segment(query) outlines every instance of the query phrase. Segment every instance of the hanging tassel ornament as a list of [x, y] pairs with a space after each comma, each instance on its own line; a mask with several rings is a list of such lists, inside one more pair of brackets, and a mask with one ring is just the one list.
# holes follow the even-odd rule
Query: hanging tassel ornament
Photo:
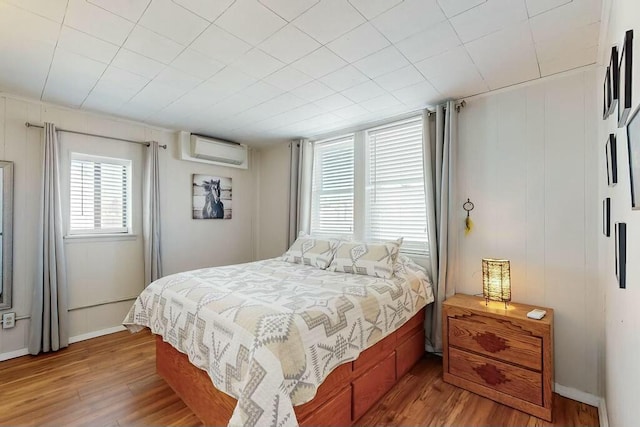
[[465, 220], [465, 235], [469, 235], [471, 232], [473, 228], [473, 222], [470, 217], [470, 211], [474, 209], [474, 204], [470, 201], [469, 197], [467, 200], [468, 201], [463, 204], [463, 209], [467, 212], [467, 216]]

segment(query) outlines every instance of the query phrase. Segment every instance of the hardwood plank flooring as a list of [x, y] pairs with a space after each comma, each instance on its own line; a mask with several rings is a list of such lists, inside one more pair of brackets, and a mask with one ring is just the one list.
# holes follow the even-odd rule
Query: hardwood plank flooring
[[[60, 352], [35, 357], [25, 356], [0, 363], [0, 425], [124, 426], [135, 425], [185, 425], [198, 426], [202, 424], [164, 381], [155, 372], [155, 350], [153, 336], [147, 331], [134, 334], [121, 332], [74, 344]], [[360, 420], [359, 425], [422, 426], [598, 426], [597, 408], [554, 395], [554, 423], [549, 423], [448, 384], [442, 382], [442, 360], [434, 356], [425, 356], [383, 399]]]

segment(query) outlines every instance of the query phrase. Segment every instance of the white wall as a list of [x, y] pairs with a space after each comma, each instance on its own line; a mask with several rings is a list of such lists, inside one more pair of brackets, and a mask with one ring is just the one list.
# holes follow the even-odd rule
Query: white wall
[[[14, 261], [13, 310], [19, 318], [30, 315], [30, 296], [35, 273], [33, 261], [35, 257], [41, 163], [41, 130], [24, 127], [25, 122], [54, 122], [58, 127], [137, 140], [156, 140], [169, 148], [160, 152], [162, 228], [162, 249], [165, 274], [203, 267], [250, 261], [254, 259], [254, 221], [256, 206], [256, 176], [253, 163], [248, 171], [179, 160], [176, 133], [106, 116], [57, 107], [0, 94], [0, 159], [15, 161], [14, 214]], [[141, 202], [143, 146], [61, 133], [62, 157], [72, 149], [91, 153], [131, 158], [133, 162], [133, 220], [135, 238], [66, 240], [69, 283], [70, 335], [77, 336], [120, 325], [134, 298], [143, 288], [143, 251], [141, 229]], [[233, 178], [233, 220], [191, 220], [191, 176], [194, 172]], [[0, 356], [26, 348], [29, 319], [17, 320], [15, 329], [0, 330]]]
[[288, 248], [287, 234], [288, 228], [289, 210], [288, 206], [289, 200], [289, 185], [290, 151], [288, 141], [259, 149], [258, 186], [258, 203], [257, 220], [258, 224], [257, 245], [257, 259], [265, 259], [282, 255]]
[[555, 381], [561, 385], [599, 396], [598, 362], [600, 342], [602, 338], [601, 302], [597, 281], [597, 235], [599, 231], [596, 162], [596, 104], [594, 88], [595, 68], [591, 68], [499, 92], [467, 99], [467, 106], [459, 113], [459, 138], [457, 188], [458, 227], [463, 230], [465, 214], [461, 206], [468, 196], [475, 205], [471, 215], [476, 227], [470, 235], [459, 232], [459, 260], [456, 266], [456, 291], [475, 295], [482, 292], [481, 259], [487, 257], [507, 258], [511, 261], [512, 301], [550, 307], [555, 310]]
[[[607, 238], [600, 234], [598, 241], [600, 257], [599, 280], [605, 293], [604, 304], [605, 310], [606, 358], [605, 371], [606, 375], [605, 396], [610, 426], [636, 426], [640, 417], [640, 406], [637, 401], [640, 394], [640, 367], [637, 360], [640, 350], [640, 265], [637, 261], [640, 256], [640, 211], [631, 211], [629, 168], [626, 133], [625, 128], [618, 129], [616, 125], [617, 109], [615, 114], [604, 122], [598, 112], [593, 119], [598, 125], [598, 184], [600, 201], [606, 197], [611, 197], [611, 210], [612, 230], [611, 237]], [[617, 45], [620, 52], [625, 31], [633, 28], [635, 35], [633, 66], [633, 90], [632, 99], [634, 108], [640, 104], [640, 42], [640, 3], [636, 0], [605, 1], [602, 39], [604, 47], [600, 63], [608, 65], [611, 46]], [[614, 222], [627, 222], [627, 289], [619, 289], [615, 275]], [[607, 187], [604, 144], [609, 133], [615, 133], [617, 137], [618, 184], [613, 187]], [[595, 86], [598, 96], [598, 103], [602, 102], [602, 85], [604, 70], [601, 66]], [[609, 11], [609, 20], [605, 20]]]

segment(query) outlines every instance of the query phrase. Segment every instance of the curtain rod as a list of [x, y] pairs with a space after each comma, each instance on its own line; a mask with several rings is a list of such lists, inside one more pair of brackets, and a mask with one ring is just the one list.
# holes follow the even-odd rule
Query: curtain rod
[[[57, 131], [82, 135], [95, 137], [120, 141], [144, 145], [148, 147], [150, 146], [150, 143], [146, 141], [139, 141], [120, 138], [96, 134], [88, 133], [83, 132], [57, 128]], [[44, 129], [44, 126], [27, 122], [25, 124], [26, 128], [32, 127], [37, 128]], [[159, 145], [160, 148], [166, 149], [168, 145]]]
[[[462, 100], [460, 101], [455, 103], [455, 108], [457, 112], [461, 112], [459, 111], [466, 106], [466, 100]], [[434, 114], [435, 114], [435, 111], [427, 110], [427, 116], [429, 116], [429, 117]]]

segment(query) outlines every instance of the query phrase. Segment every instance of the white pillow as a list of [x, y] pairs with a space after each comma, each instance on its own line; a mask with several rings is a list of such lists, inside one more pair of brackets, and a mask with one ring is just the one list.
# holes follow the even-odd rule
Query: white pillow
[[326, 269], [330, 264], [334, 255], [338, 242], [336, 239], [321, 239], [310, 236], [303, 232], [300, 232], [299, 236], [289, 249], [283, 256], [283, 260], [289, 262], [293, 263], [313, 266], [322, 269]]
[[394, 264], [398, 255], [400, 247], [402, 243], [402, 238], [395, 241], [376, 243], [352, 242], [340, 242], [338, 245], [331, 263], [328, 270], [332, 271], [366, 275], [384, 278], [391, 278], [394, 274]]

